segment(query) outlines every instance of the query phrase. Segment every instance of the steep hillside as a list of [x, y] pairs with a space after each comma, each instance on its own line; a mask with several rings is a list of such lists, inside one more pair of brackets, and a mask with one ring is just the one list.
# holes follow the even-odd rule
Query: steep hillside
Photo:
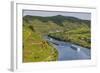
[[57, 60], [58, 56], [58, 53], [55, 48], [54, 49], [51, 45], [47, 44], [49, 43], [44, 40], [43, 39], [39, 33], [37, 33], [34, 31], [32, 29], [29, 25], [28, 27], [28, 23], [26, 26], [23, 26], [23, 62], [33, 62], [48, 61], [53, 61]]

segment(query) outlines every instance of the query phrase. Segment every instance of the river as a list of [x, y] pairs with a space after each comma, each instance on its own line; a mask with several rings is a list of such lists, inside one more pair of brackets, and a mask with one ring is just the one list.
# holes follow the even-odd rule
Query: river
[[60, 41], [50, 37], [46, 36], [45, 37], [44, 39], [47, 41], [52, 44], [52, 46], [56, 48], [58, 52], [58, 61], [71, 60], [82, 60], [91, 59], [91, 49], [85, 48], [78, 45], [73, 44], [68, 42]]

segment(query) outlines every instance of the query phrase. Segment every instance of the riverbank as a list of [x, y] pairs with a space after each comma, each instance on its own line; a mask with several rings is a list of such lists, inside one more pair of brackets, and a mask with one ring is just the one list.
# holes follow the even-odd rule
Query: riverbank
[[69, 42], [74, 44], [79, 45], [83, 47], [91, 49], [91, 37], [90, 30], [88, 29], [81, 30], [83, 29], [80, 30], [79, 27], [77, 30], [73, 30], [62, 32], [58, 32], [54, 33], [56, 32], [48, 34], [48, 36], [58, 40], [61, 41]]
[[57, 50], [53, 47], [46, 42], [48, 41], [43, 40], [43, 39], [40, 34], [32, 31], [28, 26], [24, 26], [23, 29], [23, 61], [24, 63], [31, 62], [41, 62], [54, 61], [58, 60]]

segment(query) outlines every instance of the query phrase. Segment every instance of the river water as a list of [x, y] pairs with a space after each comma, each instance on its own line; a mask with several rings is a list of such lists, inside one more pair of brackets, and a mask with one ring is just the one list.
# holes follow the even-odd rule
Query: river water
[[56, 48], [58, 52], [58, 61], [69, 60], [82, 60], [91, 59], [91, 49], [85, 48], [78, 45], [73, 44], [68, 42], [65, 42], [53, 39], [53, 38], [46, 36], [45, 35], [45, 40], [52, 44], [52, 46]]

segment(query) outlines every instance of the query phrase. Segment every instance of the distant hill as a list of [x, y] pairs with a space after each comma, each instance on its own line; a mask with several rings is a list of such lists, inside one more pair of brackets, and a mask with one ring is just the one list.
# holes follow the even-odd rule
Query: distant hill
[[41, 21], [42, 22], [46, 22], [51, 21], [62, 26], [63, 26], [63, 22], [66, 21], [75, 22], [82, 23], [80, 22], [88, 24], [90, 27], [89, 23], [90, 25], [90, 20], [83, 20], [75, 17], [67, 16], [58, 15], [54, 16], [49, 16], [45, 17], [39, 16], [33, 16], [27, 15], [23, 17], [24, 20], [28, 22], [33, 20], [36, 19]]

